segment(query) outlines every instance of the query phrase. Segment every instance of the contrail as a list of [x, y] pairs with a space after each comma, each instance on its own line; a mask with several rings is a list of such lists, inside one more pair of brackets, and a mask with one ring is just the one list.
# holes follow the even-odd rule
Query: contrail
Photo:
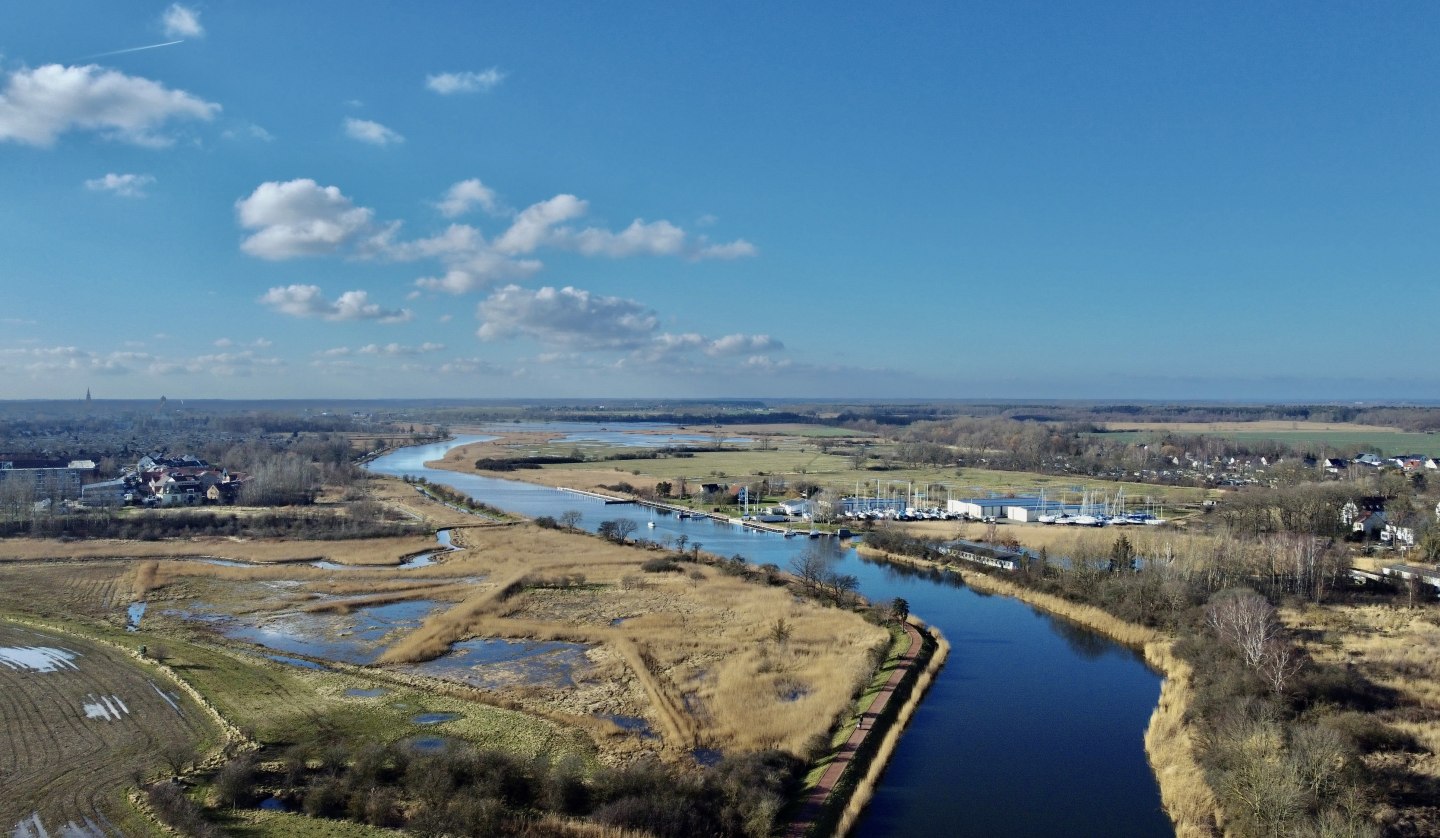
[[84, 56], [81, 60], [112, 56], [173, 45], [183, 43], [183, 39], [167, 42], [100, 53], [92, 55]]

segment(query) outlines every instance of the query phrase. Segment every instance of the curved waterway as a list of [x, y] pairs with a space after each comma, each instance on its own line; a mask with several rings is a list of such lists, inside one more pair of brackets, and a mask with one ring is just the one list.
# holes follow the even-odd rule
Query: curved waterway
[[854, 834], [860, 836], [1173, 836], [1143, 750], [1143, 733], [1159, 695], [1160, 680], [1134, 652], [1099, 635], [1010, 598], [980, 594], [936, 574], [914, 572], [863, 560], [852, 548], [833, 539], [786, 538], [708, 519], [682, 519], [639, 506], [607, 505], [598, 499], [530, 484], [428, 468], [423, 463], [441, 458], [447, 449], [494, 437], [460, 436], [445, 443], [404, 448], [374, 460], [367, 468], [378, 474], [417, 477], [444, 484], [497, 507], [533, 517], [578, 510], [591, 531], [603, 520], [629, 518], [640, 524], [636, 536], [657, 540], [682, 534], [705, 551], [785, 567], [802, 549], [825, 549], [841, 572], [857, 575], [862, 593], [875, 603], [905, 597], [912, 612], [938, 627], [953, 645], [950, 657], [915, 715]]

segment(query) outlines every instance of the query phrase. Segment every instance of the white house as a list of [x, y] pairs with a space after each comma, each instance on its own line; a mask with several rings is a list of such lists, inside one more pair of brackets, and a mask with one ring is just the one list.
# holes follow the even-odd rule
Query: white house
[[1416, 538], [1414, 528], [1387, 523], [1383, 528], [1380, 534], [1380, 540], [1402, 550], [1407, 550], [1415, 546]]

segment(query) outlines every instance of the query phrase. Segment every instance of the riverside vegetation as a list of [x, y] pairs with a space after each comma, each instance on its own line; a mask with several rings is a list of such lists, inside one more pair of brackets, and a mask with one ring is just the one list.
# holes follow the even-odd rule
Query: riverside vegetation
[[[1181, 835], [1320, 836], [1432, 835], [1440, 828], [1434, 750], [1440, 683], [1434, 666], [1388, 642], [1389, 657], [1356, 654], [1363, 642], [1377, 644], [1385, 623], [1410, 639], [1433, 638], [1440, 625], [1433, 605], [1348, 590], [1346, 553], [1327, 539], [1295, 534], [1256, 539], [1227, 535], [1208, 537], [1148, 533], [1082, 536], [1024, 557], [1016, 573], [963, 569], [973, 585], [1017, 594], [1061, 615], [1081, 607], [1093, 612], [1074, 615], [1127, 643], [1146, 647], [1151, 662], [1167, 671], [1167, 684], [1147, 741], [1167, 807]], [[868, 534], [869, 549], [947, 565], [938, 545], [891, 528]], [[1355, 621], [1369, 624], [1366, 639], [1358, 642], [1352, 628]]]

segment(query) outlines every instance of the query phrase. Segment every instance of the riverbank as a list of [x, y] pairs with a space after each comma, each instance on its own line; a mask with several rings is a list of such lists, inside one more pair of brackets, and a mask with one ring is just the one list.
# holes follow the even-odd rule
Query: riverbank
[[914, 617], [901, 624], [907, 640], [903, 650], [881, 665], [872, 688], [860, 697], [854, 717], [839, 732], [845, 738], [816, 763], [824, 768], [801, 799], [784, 835], [794, 838], [811, 835], [845, 836], [868, 803], [900, 737], [927, 690], [948, 656], [949, 646], [941, 634]]
[[1083, 626], [1143, 652], [1147, 663], [1163, 675], [1159, 700], [1146, 729], [1145, 750], [1160, 789], [1161, 800], [1179, 838], [1209, 838], [1221, 834], [1217, 804], [1195, 755], [1195, 731], [1186, 721], [1193, 693], [1191, 667], [1172, 652], [1173, 639], [1158, 631], [1121, 620], [1098, 608], [1029, 589], [978, 570], [962, 569], [932, 561], [888, 553], [860, 545], [860, 554], [886, 562], [956, 574], [974, 590], [1010, 597]]

